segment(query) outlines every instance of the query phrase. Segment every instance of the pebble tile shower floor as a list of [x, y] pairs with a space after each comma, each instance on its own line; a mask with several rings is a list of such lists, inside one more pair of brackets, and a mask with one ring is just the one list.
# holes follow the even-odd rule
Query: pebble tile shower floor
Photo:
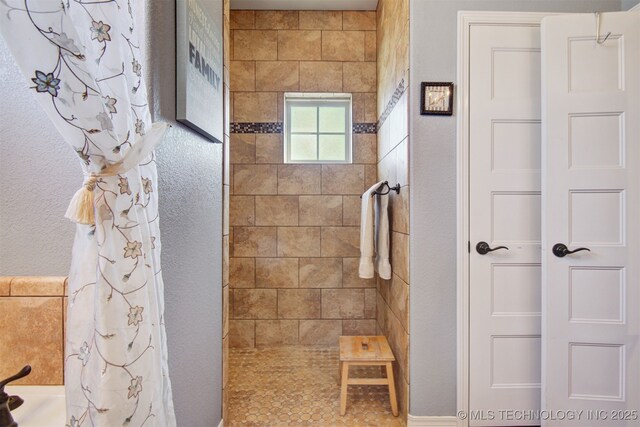
[[[224, 424], [229, 427], [244, 426], [264, 427], [269, 426], [342, 426], [401, 427], [406, 425], [402, 415], [394, 417], [391, 413], [387, 386], [349, 386], [346, 416], [339, 416], [340, 387], [338, 381], [339, 352], [337, 348], [307, 347], [298, 347], [230, 349], [228, 412]], [[352, 367], [352, 376], [375, 377], [380, 375], [380, 367]]]

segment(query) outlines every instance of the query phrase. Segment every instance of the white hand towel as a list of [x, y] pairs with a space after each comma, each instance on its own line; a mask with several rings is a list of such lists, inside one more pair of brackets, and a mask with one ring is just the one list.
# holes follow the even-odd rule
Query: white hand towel
[[359, 268], [359, 278], [374, 278], [374, 224], [375, 220], [374, 213], [374, 202], [372, 194], [375, 190], [379, 188], [382, 182], [378, 182], [363, 193], [362, 197], [361, 212], [360, 248], [361, 254]]
[[386, 194], [377, 196], [377, 202], [375, 203], [377, 223], [375, 227], [376, 243], [376, 270], [381, 278], [387, 280], [391, 279], [392, 270], [389, 260], [389, 228], [388, 205], [389, 196]]

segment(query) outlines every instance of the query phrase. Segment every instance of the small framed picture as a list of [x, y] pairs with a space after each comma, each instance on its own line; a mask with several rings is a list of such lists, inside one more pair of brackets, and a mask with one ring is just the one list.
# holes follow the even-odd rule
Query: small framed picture
[[453, 111], [453, 82], [421, 82], [421, 115], [452, 115]]

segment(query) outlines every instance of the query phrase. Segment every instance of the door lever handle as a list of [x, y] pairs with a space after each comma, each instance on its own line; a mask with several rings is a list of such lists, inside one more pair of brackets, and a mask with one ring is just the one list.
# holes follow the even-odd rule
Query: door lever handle
[[505, 246], [500, 246], [493, 248], [491, 248], [487, 242], [481, 241], [476, 246], [476, 250], [479, 254], [484, 255], [488, 254], [487, 253], [495, 251], [500, 249], [504, 249], [509, 250], [509, 248]]
[[589, 248], [583, 247], [578, 248], [574, 250], [569, 250], [567, 246], [561, 243], [558, 243], [553, 246], [552, 251], [555, 256], [561, 258], [574, 253], [582, 251], [591, 251]]

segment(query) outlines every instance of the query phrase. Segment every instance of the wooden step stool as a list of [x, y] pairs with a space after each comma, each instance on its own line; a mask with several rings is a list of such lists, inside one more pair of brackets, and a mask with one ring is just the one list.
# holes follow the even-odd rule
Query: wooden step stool
[[[339, 336], [340, 354], [341, 401], [341, 406], [340, 413], [344, 416], [346, 412], [347, 390], [348, 385], [387, 385], [389, 390], [389, 397], [393, 415], [398, 417], [398, 410], [392, 363], [395, 359], [385, 336]], [[381, 366], [386, 367], [386, 378], [349, 378], [349, 366]]]

